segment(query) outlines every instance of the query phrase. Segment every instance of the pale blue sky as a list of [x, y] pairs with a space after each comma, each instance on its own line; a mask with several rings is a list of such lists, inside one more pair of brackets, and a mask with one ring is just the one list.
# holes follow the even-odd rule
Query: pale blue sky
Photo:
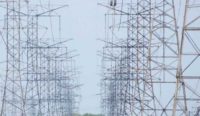
[[[79, 108], [80, 108], [80, 113], [99, 113], [101, 112], [100, 103], [100, 95], [96, 95], [100, 93], [100, 88], [99, 86], [101, 77], [99, 76], [101, 72], [100, 70], [101, 58], [101, 57], [97, 55], [97, 51], [102, 49], [102, 42], [97, 40], [99, 38], [104, 38], [104, 16], [106, 9], [101, 6], [96, 5], [101, 0], [65, 0], [65, 3], [69, 5], [69, 7], [62, 10], [62, 28], [63, 36], [69, 38], [73, 38], [73, 41], [69, 42], [70, 49], [76, 49], [79, 56], [76, 58], [77, 64], [81, 73], [79, 76], [80, 84], [82, 84], [81, 89], [79, 94], [82, 96]], [[55, 0], [58, 4], [63, 3], [56, 0]], [[180, 15], [176, 15], [178, 16], [180, 20], [181, 19]], [[180, 24], [182, 22], [178, 20]]]
[[69, 0], [66, 2], [70, 5], [69, 6], [66, 10], [66, 25], [63, 20], [62, 22], [63, 26], [67, 26], [67, 31], [63, 30], [63, 32], [67, 32], [67, 37], [73, 38], [74, 40], [70, 42], [71, 46], [72, 49], [76, 49], [78, 54], [80, 54], [77, 58], [77, 65], [80, 66], [80, 83], [84, 85], [81, 88], [81, 94], [82, 96], [80, 106], [80, 113], [87, 113], [85, 112], [94, 113], [100, 113], [100, 96], [96, 95], [100, 92], [99, 82], [100, 84], [100, 78], [102, 78], [98, 75], [101, 73], [100, 70], [101, 57], [97, 55], [97, 50], [101, 50], [102, 44], [101, 42], [96, 39], [105, 37], [104, 36], [104, 14], [106, 9], [102, 7], [97, 5], [98, 1], [96, 0]]

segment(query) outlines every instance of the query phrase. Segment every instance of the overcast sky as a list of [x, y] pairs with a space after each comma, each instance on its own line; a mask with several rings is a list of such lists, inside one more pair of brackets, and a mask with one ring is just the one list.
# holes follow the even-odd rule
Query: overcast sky
[[[100, 95], [99, 97], [100, 91], [100, 79], [103, 77], [100, 77], [101, 70], [100, 69], [101, 61], [101, 57], [97, 55], [97, 52], [102, 49], [102, 42], [97, 39], [104, 38], [104, 25], [105, 21], [104, 20], [104, 15], [106, 10], [107, 9], [103, 7], [96, 4], [101, 1], [99, 0], [65, 0], [65, 4], [69, 4], [69, 7], [63, 10], [63, 19], [61, 23], [64, 30], [62, 30], [64, 37], [73, 38], [73, 41], [72, 41], [68, 43], [71, 49], [75, 49], [77, 54], [79, 54], [79, 55], [76, 59], [79, 70], [81, 72], [79, 76], [80, 84], [82, 84], [80, 91], [81, 98], [80, 107], [79, 105], [80, 111], [80, 113], [97, 113], [95, 114], [101, 113], [100, 102]], [[54, 1], [59, 2], [61, 1], [54, 0]], [[182, 22], [178, 20], [180, 24]]]
[[101, 76], [100, 78], [99, 74], [101, 73], [100, 70], [101, 57], [97, 55], [97, 50], [101, 50], [102, 44], [102, 42], [97, 40], [99, 38], [103, 38], [104, 36], [104, 18], [105, 8], [102, 7], [97, 5], [98, 1], [96, 0], [69, 0], [66, 2], [70, 5], [69, 6], [66, 10], [67, 22], [68, 23], [62, 26], [68, 26], [67, 30], [68, 36], [74, 39], [70, 44], [71, 44], [71, 48], [76, 49], [79, 55], [77, 58], [77, 64], [80, 68], [79, 70], [81, 71], [80, 78], [80, 83], [84, 85], [81, 88], [81, 95], [82, 95], [80, 107], [80, 113], [87, 113], [85, 112], [94, 113], [100, 113], [100, 96], [98, 95], [100, 91], [99, 85]]

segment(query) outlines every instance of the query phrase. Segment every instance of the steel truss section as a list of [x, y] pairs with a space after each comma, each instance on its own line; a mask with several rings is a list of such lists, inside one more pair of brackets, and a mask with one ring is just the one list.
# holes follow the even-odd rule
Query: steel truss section
[[77, 79], [77, 74], [74, 57], [74, 53], [70, 51], [68, 46], [66, 42], [69, 41], [65, 38], [62, 38], [61, 33], [61, 16], [57, 10], [61, 9], [67, 6], [67, 5], [56, 6], [56, 7], [50, 4], [46, 5], [43, 5], [44, 1], [38, 4], [37, 1], [30, 1], [14, 0], [12, 1], [7, 1], [1, 2], [1, 8], [4, 15], [4, 25], [1, 29], [2, 31], [1, 36], [5, 43], [6, 50], [5, 75], [1, 80], [4, 84], [2, 90], [1, 112], [0, 116], [67, 116], [71, 116], [77, 112], [77, 99], [78, 95], [75, 92], [78, 86]]
[[[112, 0], [111, 0], [98, 4], [108, 9], [108, 10], [105, 16], [105, 40], [103, 40], [105, 43], [102, 54], [102, 66], [103, 78], [101, 83], [102, 87], [102, 104], [103, 114], [106, 116], [159, 116], [163, 115], [168, 116], [197, 115], [199, 111], [198, 107], [200, 95], [198, 91], [200, 90], [199, 85], [199, 74], [196, 68], [199, 64], [198, 58], [199, 56], [198, 39], [199, 23], [199, 15], [196, 11], [199, 9], [199, 5], [198, 1], [192, 1], [186, 0], [185, 11], [180, 8], [174, 0], [127, 0], [129, 1], [120, 0], [116, 1]], [[179, 25], [176, 14], [178, 9], [181, 9], [184, 14], [183, 26]], [[183, 27], [184, 28], [180, 31], [179, 27]]]

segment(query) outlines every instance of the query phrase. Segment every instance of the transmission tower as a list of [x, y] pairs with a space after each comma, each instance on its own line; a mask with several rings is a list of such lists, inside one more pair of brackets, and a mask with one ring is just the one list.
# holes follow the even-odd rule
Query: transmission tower
[[42, 1], [20, 0], [6, 1], [1, 1], [2, 16], [4, 20], [4, 24], [1, 29], [1, 37], [5, 45], [5, 66], [4, 68], [5, 76], [0, 80], [4, 83], [3, 88], [1, 106], [1, 116], [67, 116], [72, 116], [77, 110], [77, 99], [78, 95], [74, 92], [78, 88], [77, 77], [77, 72], [76, 70], [74, 56], [77, 56], [71, 51], [70, 51], [67, 44], [68, 40], [62, 37], [61, 16], [58, 11], [67, 6], [68, 5], [52, 5], [53, 1], [47, 0]]
[[[106, 26], [105, 45], [102, 52], [103, 60], [102, 67], [103, 71], [102, 88], [102, 101], [103, 111], [106, 116], [159, 116], [163, 115], [168, 116], [180, 116], [184, 115], [186, 116], [198, 114], [199, 100], [199, 79], [198, 72], [195, 68], [199, 66], [198, 57], [199, 55], [198, 40], [194, 40], [198, 37], [199, 24], [198, 20], [200, 15], [196, 12], [199, 8], [199, 2], [194, 0], [195, 1], [184, 0], [186, 1], [184, 10], [177, 5], [177, 1], [171, 0], [109, 0], [99, 4], [109, 9], [105, 16], [106, 21]], [[184, 14], [183, 26], [178, 24], [177, 16], [178, 9]], [[183, 28], [180, 32], [179, 28]]]
[[199, 115], [200, 97], [200, 89], [199, 76], [200, 74], [197, 68], [200, 62], [199, 57], [199, 45], [198, 47], [200, 41], [198, 40], [200, 28], [200, 22], [199, 17], [200, 19], [200, 13], [196, 11], [200, 9], [199, 3], [200, 5], [200, 1], [196, 0], [190, 1], [192, 0], [185, 0], [184, 7], [184, 13], [183, 24], [181, 32], [180, 48], [179, 55], [179, 62], [178, 66], [177, 75], [176, 90], [175, 95], [173, 116], [174, 116], [178, 115], [177, 110], [178, 109], [182, 109], [182, 115], [188, 116], [191, 115]]

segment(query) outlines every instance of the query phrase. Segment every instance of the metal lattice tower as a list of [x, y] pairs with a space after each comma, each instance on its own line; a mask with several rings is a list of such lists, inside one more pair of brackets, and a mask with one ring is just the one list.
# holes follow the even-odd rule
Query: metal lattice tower
[[179, 63], [177, 73], [177, 80], [175, 96], [173, 116], [178, 115], [177, 110], [178, 109], [182, 109], [182, 115], [187, 115], [185, 116], [192, 115], [199, 115], [200, 95], [199, 76], [200, 74], [197, 68], [200, 62], [199, 57], [199, 45], [198, 47], [200, 41], [198, 40], [199, 34], [200, 28], [199, 30], [200, 24], [200, 13], [196, 12], [200, 9], [199, 5], [200, 3], [198, 0], [192, 0], [194, 1], [189, 0], [185, 0], [184, 13], [183, 24], [181, 32], [180, 44], [179, 59]]
[[[105, 44], [102, 55], [103, 57], [102, 62], [103, 75], [104, 77], [102, 81], [102, 101], [103, 111], [105, 116], [131, 116], [135, 115], [148, 116], [159, 116], [163, 115], [168, 116], [183, 115], [187, 116], [196, 114], [199, 112], [198, 107], [200, 95], [198, 91], [200, 90], [199, 85], [199, 81], [198, 71], [194, 68], [199, 65], [198, 58], [198, 44], [200, 44], [196, 38], [199, 36], [198, 33], [200, 23], [198, 21], [200, 15], [196, 12], [199, 8], [199, 2], [194, 0], [195, 1], [186, 0], [185, 8], [179, 8], [177, 1], [171, 0], [110, 0], [106, 3], [101, 3], [99, 4], [109, 9], [105, 16], [106, 22], [106, 27]], [[184, 24], [184, 25], [179, 24], [177, 19], [178, 9], [184, 14], [184, 20], [178, 20]], [[183, 30], [179, 29], [183, 27]]]
[[2, 89], [1, 116], [36, 116], [34, 115], [43, 116], [71, 116], [77, 112], [77, 98], [78, 96], [75, 92], [78, 86], [77, 79], [77, 74], [74, 57], [74, 53], [68, 49], [67, 44], [68, 40], [62, 37], [61, 24], [61, 16], [58, 11], [68, 5], [53, 6], [49, 0], [38, 3], [38, 1], [18, 0], [14, 0], [12, 1], [1, 1], [1, 6], [4, 22], [1, 29], [1, 37], [4, 42], [6, 48], [5, 53], [6, 58], [5, 63], [6, 68], [4, 67], [5, 76], [1, 80], [4, 84]]

